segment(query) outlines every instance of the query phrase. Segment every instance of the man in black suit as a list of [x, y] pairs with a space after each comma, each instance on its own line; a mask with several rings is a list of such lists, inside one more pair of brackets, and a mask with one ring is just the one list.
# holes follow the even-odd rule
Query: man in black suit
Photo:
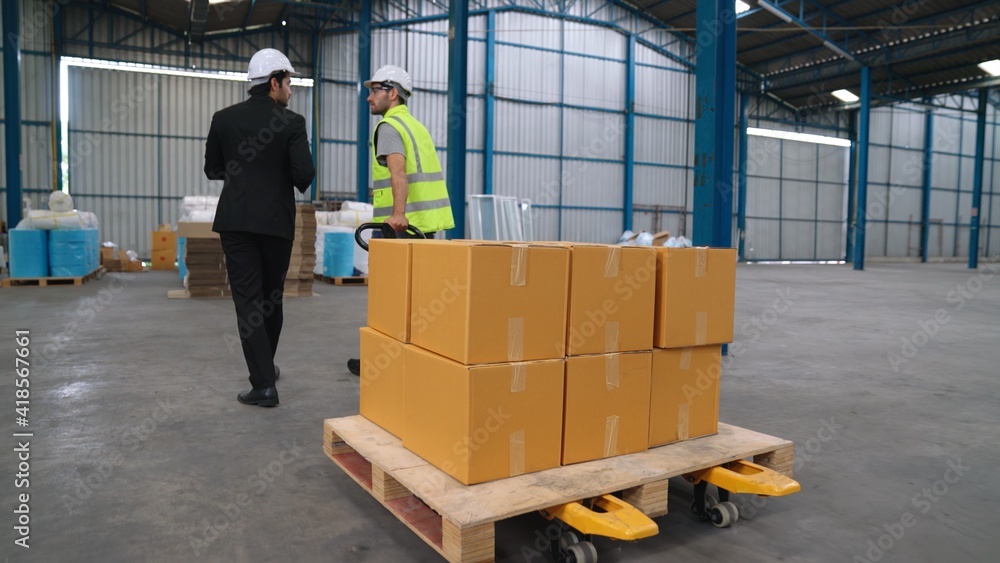
[[215, 112], [207, 140], [204, 171], [210, 180], [225, 180], [213, 227], [220, 235], [238, 321], [238, 328], [252, 389], [237, 396], [240, 403], [262, 406], [276, 406], [279, 402], [275, 384], [279, 373], [273, 362], [283, 322], [282, 302], [284, 279], [289, 265], [294, 235], [295, 204], [293, 187], [304, 193], [314, 179], [315, 171], [303, 117], [286, 108], [291, 95], [290, 80], [295, 71], [286, 56], [274, 49], [263, 49], [254, 55], [249, 66], [248, 79], [251, 83], [248, 100]]

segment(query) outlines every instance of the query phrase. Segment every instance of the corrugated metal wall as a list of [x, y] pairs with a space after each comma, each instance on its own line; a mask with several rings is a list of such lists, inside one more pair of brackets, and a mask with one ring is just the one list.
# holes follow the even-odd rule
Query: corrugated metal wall
[[[618, 239], [623, 225], [626, 39], [622, 34], [605, 28], [523, 13], [501, 12], [496, 15], [495, 79], [491, 93], [495, 96], [493, 172], [489, 182], [492, 193], [530, 199], [536, 210], [535, 226], [536, 238], [610, 242]], [[687, 232], [689, 227], [692, 118], [689, 102], [694, 78], [681, 65], [641, 45], [636, 52], [636, 82], [635, 227]], [[409, 69], [417, 92], [408, 103], [411, 112], [427, 126], [439, 148], [442, 162], [447, 141], [447, 24], [444, 20], [396, 29], [377, 29], [373, 34], [373, 68], [394, 63]], [[325, 37], [322, 44], [323, 114], [321, 161], [325, 176], [320, 188], [324, 191], [354, 192], [355, 170], [357, 34], [345, 33]], [[485, 70], [486, 16], [470, 18], [466, 194], [484, 192]]]
[[[54, 81], [52, 55], [52, 19], [42, 3], [28, 0], [21, 0], [21, 72], [20, 76], [21, 136], [23, 160], [21, 181], [23, 194], [31, 199], [32, 208], [42, 208], [47, 202], [47, 194], [53, 187], [54, 157], [52, 150], [53, 140], [54, 99], [52, 85]], [[0, 128], [0, 217], [6, 217], [6, 181], [4, 139], [6, 122]], [[5, 117], [3, 96], [0, 94], [0, 116]], [[0, 56], [0, 73], [3, 73], [3, 62]], [[2, 47], [7, 48], [10, 44], [4, 40]]]
[[[142, 256], [150, 256], [150, 232], [161, 223], [175, 223], [179, 217], [181, 198], [186, 195], [218, 195], [223, 182], [207, 180], [203, 173], [205, 141], [213, 112], [245, 99], [247, 86], [245, 82], [91, 68], [69, 67], [69, 154], [69, 187], [78, 209], [96, 212], [101, 223], [101, 238], [135, 250]], [[289, 108], [305, 116], [310, 137], [312, 108], [311, 88], [294, 88]]]
[[[900, 104], [872, 109], [868, 185], [866, 256], [899, 258], [904, 257], [915, 258], [921, 256], [921, 231], [924, 172], [924, 135], [927, 116], [932, 115], [930, 202], [928, 256], [934, 258], [968, 257], [974, 171], [976, 113], [935, 107], [931, 113], [924, 105]], [[997, 133], [997, 108], [993, 104], [988, 108], [983, 179], [983, 192], [979, 256], [996, 256], [1000, 250], [1000, 208], [995, 211], [1000, 183], [995, 140]], [[966, 110], [976, 110], [975, 98], [947, 96], [931, 101], [938, 104], [962, 105]]]
[[[846, 235], [846, 197], [849, 148], [755, 136], [749, 136], [747, 147], [747, 190], [745, 248], [744, 255], [747, 260], [839, 260], [844, 258]], [[832, 136], [837, 136], [837, 132], [826, 128], [804, 126], [790, 127], [796, 117], [786, 109], [770, 100], [752, 97], [749, 106], [748, 122], [749, 126]]]

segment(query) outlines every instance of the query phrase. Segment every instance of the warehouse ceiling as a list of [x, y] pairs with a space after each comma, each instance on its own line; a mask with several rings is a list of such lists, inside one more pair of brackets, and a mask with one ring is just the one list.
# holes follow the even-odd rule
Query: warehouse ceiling
[[[742, 78], [752, 74], [755, 89], [769, 93], [799, 110], [823, 110], [844, 105], [831, 93], [842, 88], [859, 96], [861, 67], [870, 67], [873, 97], [906, 99], [1000, 84], [1000, 78], [991, 76], [977, 64], [1000, 57], [1000, 1], [858, 0], [744, 0], [746, 10], [737, 15], [737, 58]], [[214, 33], [288, 26], [303, 29], [321, 29], [352, 24], [359, 2], [348, 0], [99, 0], [102, 4], [123, 10], [188, 36], [195, 42]], [[695, 40], [697, 0], [616, 0], [608, 3], [624, 7], [632, 6]], [[552, 12], [567, 7], [565, 2], [535, 2], [533, 6], [552, 4]], [[438, 9], [446, 9], [447, 0], [433, 2]]]
[[[843, 88], [858, 96], [862, 65], [870, 68], [873, 95], [900, 98], [910, 98], [1000, 84], [1000, 79], [991, 76], [977, 64], [1000, 57], [1000, 3], [996, 0], [979, 1], [877, 0], [743, 0], [750, 8], [737, 16], [737, 60], [744, 68], [762, 77], [763, 89], [800, 109], [828, 107], [843, 103], [830, 93]], [[633, 0], [633, 4], [659, 20], [694, 38], [696, 25], [696, 0]]]

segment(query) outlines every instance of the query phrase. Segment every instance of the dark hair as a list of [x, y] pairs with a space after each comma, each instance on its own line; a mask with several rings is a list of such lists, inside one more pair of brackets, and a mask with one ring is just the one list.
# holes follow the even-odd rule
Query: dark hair
[[248, 94], [253, 95], [269, 95], [271, 90], [270, 83], [270, 79], [277, 79], [280, 84], [290, 74], [286, 71], [276, 71], [269, 76], [268, 81], [263, 83], [252, 86], [248, 89]]

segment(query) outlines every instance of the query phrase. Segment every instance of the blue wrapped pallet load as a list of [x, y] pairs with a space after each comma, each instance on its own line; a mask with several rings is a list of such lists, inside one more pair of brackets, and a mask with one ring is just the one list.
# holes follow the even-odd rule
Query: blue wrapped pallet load
[[44, 230], [16, 229], [9, 230], [9, 248], [10, 278], [37, 278], [49, 276], [48, 245], [48, 238], [49, 232]]
[[52, 277], [83, 277], [97, 269], [97, 263], [99, 256], [97, 229], [82, 229], [80, 230], [54, 230], [49, 232], [48, 248], [49, 270]]
[[354, 275], [354, 229], [345, 228], [324, 234], [323, 275], [327, 277], [348, 277]]

